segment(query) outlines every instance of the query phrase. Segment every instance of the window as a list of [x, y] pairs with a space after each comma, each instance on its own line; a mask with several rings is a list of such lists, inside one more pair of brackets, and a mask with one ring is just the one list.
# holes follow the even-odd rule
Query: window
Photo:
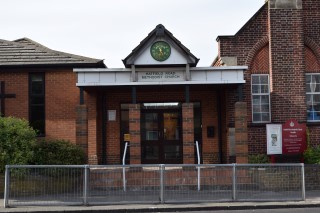
[[269, 79], [269, 75], [265, 74], [258, 75], [256, 75], [258, 74], [252, 75], [251, 83], [252, 87], [252, 122], [257, 123], [263, 123], [270, 122], [271, 118], [270, 114], [270, 98]]
[[38, 136], [44, 136], [45, 132], [45, 93], [44, 78], [44, 74], [42, 73], [30, 73], [29, 78], [29, 120], [30, 124], [37, 132]]
[[320, 74], [307, 74], [306, 77], [306, 92], [307, 112], [307, 120], [312, 122], [313, 121], [320, 121]]

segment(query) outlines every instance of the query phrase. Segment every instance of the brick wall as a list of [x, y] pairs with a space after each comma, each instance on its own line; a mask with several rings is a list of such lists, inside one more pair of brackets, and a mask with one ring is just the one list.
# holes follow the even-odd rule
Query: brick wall
[[76, 74], [72, 72], [72, 69], [68, 70], [63, 70], [59, 71], [55, 70], [47, 70], [45, 74], [45, 83], [46, 101], [45, 105], [46, 111], [46, 138], [61, 139], [69, 140], [73, 143], [77, 142], [76, 141], [76, 131], [75, 127], [76, 113], [76, 107], [79, 103], [79, 88], [76, 87]]
[[4, 81], [5, 83], [5, 89], [7, 94], [16, 94], [16, 98], [9, 98], [5, 100], [6, 108], [5, 110], [6, 116], [11, 116], [18, 117], [26, 119], [28, 119], [29, 115], [28, 106], [28, 72], [18, 72], [18, 70], [0, 70], [1, 74], [0, 75], [0, 81]]
[[[276, 3], [276, 0], [270, 0], [233, 36], [219, 36], [217, 40], [219, 43], [219, 58], [213, 66], [220, 66], [221, 57], [237, 57], [238, 65], [246, 65], [250, 68], [244, 73], [246, 83], [243, 88], [244, 100], [247, 104], [248, 110], [248, 126], [249, 154], [266, 153], [266, 141], [265, 124], [252, 124], [251, 99], [251, 74], [270, 74], [271, 88], [271, 95], [272, 123], [283, 123], [290, 118], [294, 118], [301, 122], [306, 122], [305, 85], [305, 73], [320, 73], [320, 1], [314, 0], [303, 0], [301, 6], [298, 1], [293, 0], [286, 3], [286, 5]], [[234, 112], [232, 108], [237, 100], [235, 92], [227, 94], [227, 126], [234, 126]], [[320, 124], [307, 124], [310, 131], [311, 144], [319, 144], [320, 138]], [[271, 9], [269, 9], [269, 4], [271, 4]]]
[[79, 101], [79, 89], [75, 86], [76, 82], [76, 74], [72, 72], [72, 69], [35, 69], [30, 68], [22, 70], [1, 70], [0, 79], [1, 81], [5, 81], [6, 89], [6, 93], [16, 94], [16, 98], [6, 99], [6, 116], [11, 116], [29, 119], [28, 89], [28, 76], [29, 72], [45, 72], [45, 88], [46, 94], [45, 98], [46, 132], [46, 138], [70, 140], [72, 143], [76, 143], [76, 134], [75, 129], [76, 111], [75, 109]]

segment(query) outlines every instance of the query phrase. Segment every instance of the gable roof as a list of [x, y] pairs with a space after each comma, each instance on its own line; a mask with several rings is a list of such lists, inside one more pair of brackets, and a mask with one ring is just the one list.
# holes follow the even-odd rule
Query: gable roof
[[106, 67], [102, 60], [85, 57], [62, 52], [53, 50], [46, 47], [28, 38], [23, 38], [12, 41], [9, 41], [0, 39], [0, 67], [28, 66], [57, 66], [80, 67], [91, 67], [95, 68], [99, 67], [102, 68]]
[[144, 49], [150, 45], [159, 38], [170, 40], [172, 41], [172, 43], [182, 54], [186, 56], [191, 67], [195, 67], [198, 63], [199, 59], [194, 56], [190, 51], [190, 50], [183, 45], [179, 40], [174, 37], [172, 33], [165, 28], [162, 24], [158, 24], [155, 29], [151, 31], [145, 39], [141, 41], [139, 45], [135, 48], [132, 51], [126, 58], [122, 60], [125, 66], [125, 67], [129, 68], [133, 63], [134, 61]]

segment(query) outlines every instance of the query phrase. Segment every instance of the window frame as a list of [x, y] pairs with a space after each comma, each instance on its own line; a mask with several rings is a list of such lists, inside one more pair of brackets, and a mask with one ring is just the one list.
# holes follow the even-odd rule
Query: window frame
[[[319, 119], [317, 120], [310, 120], [308, 119], [309, 117], [308, 106], [307, 101], [308, 103], [307, 96], [310, 95], [320, 95], [320, 91], [318, 92], [314, 91], [316, 92], [309, 91], [311, 92], [307, 92], [307, 76], [311, 76], [311, 80], [312, 78], [312, 76], [320, 76], [320, 73], [306, 73], [305, 76], [306, 76], [305, 81], [306, 91], [305, 95], [306, 93], [306, 104], [307, 108], [306, 115], [307, 118], [306, 117], [307, 122], [311, 123], [316, 122], [320, 122], [320, 117], [320, 116], [317, 115], [318, 118], [319, 116]], [[312, 103], [314, 102], [314, 98], [312, 98]], [[310, 105], [313, 106], [313, 104]], [[308, 85], [310, 86], [309, 83]], [[311, 82], [310, 83], [311, 85]], [[317, 85], [317, 82], [316, 83]], [[320, 82], [319, 83], [320, 85]], [[314, 119], [314, 116], [313, 117]]]
[[[39, 107], [43, 107], [43, 127], [43, 132], [38, 132], [37, 135], [39, 137], [45, 137], [46, 131], [46, 114], [45, 107], [46, 109], [45, 102], [46, 102], [45, 95], [45, 73], [43, 72], [30, 72], [29, 75], [28, 83], [29, 83], [28, 97], [29, 113], [29, 120], [30, 126], [32, 126], [31, 121], [32, 123], [32, 108], [36, 106]], [[42, 79], [42, 90], [41, 94], [32, 94], [32, 77], [35, 76], [40, 76]], [[41, 104], [33, 104], [32, 102], [32, 98], [43, 98], [43, 103]], [[37, 131], [39, 130], [37, 129], [36, 129]]]
[[[270, 123], [271, 121], [271, 105], [270, 88], [270, 78], [269, 74], [252, 74], [251, 77], [251, 107], [252, 123]], [[253, 100], [254, 96], [260, 96], [258, 97], [265, 96], [267, 95], [268, 96], [269, 110], [268, 109], [269, 119], [266, 121], [262, 121], [262, 119], [261, 119], [258, 121], [254, 120], [254, 107]], [[260, 90], [260, 93], [253, 93], [253, 85], [266, 85], [259, 82], [259, 84], [253, 84], [253, 79], [255, 76], [259, 76], [259, 77], [263, 76], [267, 76], [268, 84], [268, 92], [266, 93], [262, 93]], [[258, 113], [261, 114], [261, 111]], [[261, 107], [261, 102], [260, 105]]]

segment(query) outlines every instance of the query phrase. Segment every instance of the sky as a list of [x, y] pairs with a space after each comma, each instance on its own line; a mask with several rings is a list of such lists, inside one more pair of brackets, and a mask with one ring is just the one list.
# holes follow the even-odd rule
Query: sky
[[190, 50], [193, 55], [200, 59], [198, 67], [209, 66], [218, 54], [218, 44], [215, 39], [220, 35], [234, 35], [264, 4], [266, 0], [0, 0], [0, 39], [13, 41], [20, 38], [27, 37], [51, 49], [92, 58], [103, 59], [105, 64], [110, 68], [123, 68], [122, 59], [126, 58], [131, 52], [158, 24], [162, 24], [185, 46]]

